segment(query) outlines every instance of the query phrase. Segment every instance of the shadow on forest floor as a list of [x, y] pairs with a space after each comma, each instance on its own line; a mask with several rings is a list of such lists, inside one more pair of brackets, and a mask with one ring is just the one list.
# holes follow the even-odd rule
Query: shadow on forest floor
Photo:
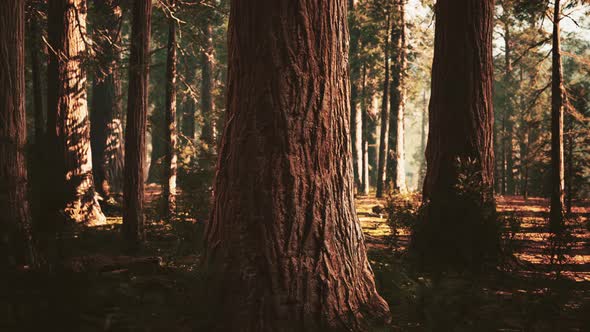
[[[427, 275], [413, 271], [403, 256], [410, 232], [402, 228], [399, 233], [399, 248], [393, 250], [390, 240], [391, 232], [385, 215], [376, 213], [374, 207], [383, 205], [384, 201], [362, 197], [357, 200], [357, 209], [366, 237], [369, 253], [380, 292], [389, 303], [394, 317], [390, 330], [397, 331], [590, 331], [590, 232], [586, 225], [590, 207], [574, 209], [578, 218], [572, 226], [573, 239], [568, 258], [557, 267], [550, 263], [546, 247], [548, 234], [544, 230], [548, 201], [541, 199], [524, 200], [514, 197], [498, 197], [498, 209], [503, 215], [518, 214], [523, 220], [514, 237], [516, 262], [509, 268], [499, 269], [492, 273], [476, 276], [463, 274]], [[124, 255], [119, 245], [120, 216], [109, 217], [109, 225], [90, 228], [77, 228], [65, 235], [64, 246], [69, 254], [61, 272], [52, 274], [22, 273], [8, 276], [0, 295], [0, 331], [23, 331], [45, 329], [60, 331], [199, 331], [200, 319], [207, 316], [207, 305], [201, 299], [200, 244], [204, 224], [196, 220], [187, 218], [174, 223], [156, 222], [155, 213], [148, 211], [147, 242], [142, 252], [133, 256]], [[150, 186], [147, 191], [153, 207], [159, 193], [157, 187]]]

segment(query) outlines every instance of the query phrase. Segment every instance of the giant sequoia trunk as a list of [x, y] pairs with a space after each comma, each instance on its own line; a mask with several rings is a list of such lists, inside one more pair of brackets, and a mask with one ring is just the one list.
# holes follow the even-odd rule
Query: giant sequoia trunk
[[[166, 80], [167, 80], [166, 93], [166, 110], [165, 114], [166, 118], [166, 145], [165, 166], [166, 180], [164, 184], [165, 209], [169, 216], [174, 216], [176, 208], [176, 186], [177, 166], [176, 145], [177, 141], [176, 124], [176, 62], [177, 58], [176, 45], [176, 21], [172, 16], [169, 20], [169, 29]], [[174, 7], [174, 0], [170, 0], [170, 5]]]
[[550, 219], [550, 227], [551, 231], [556, 232], [560, 231], [564, 225], [564, 200], [565, 196], [564, 187], [564, 153], [563, 128], [564, 120], [563, 101], [564, 95], [563, 78], [561, 66], [560, 39], [560, 0], [556, 0], [554, 9], [553, 26], [552, 70], [552, 97], [551, 120], [551, 196]]
[[86, 6], [84, 0], [56, 0], [48, 2], [48, 32], [51, 49], [49, 53], [48, 78], [48, 105], [47, 128], [48, 154], [50, 161], [50, 172], [47, 176], [50, 182], [46, 199], [50, 201], [49, 212], [51, 218], [59, 218], [63, 214], [69, 220], [91, 224], [100, 224], [106, 221], [97, 200], [94, 187], [91, 148], [86, 89], [86, 76], [83, 62], [86, 51]]
[[122, 229], [123, 236], [127, 246], [132, 250], [138, 249], [145, 237], [144, 228], [144, 179], [146, 152], [146, 137], [148, 90], [149, 54], [152, 0], [135, 0], [133, 5], [132, 16], [131, 48], [129, 70], [129, 82], [125, 144], [124, 191], [123, 225]]
[[389, 111], [390, 77], [389, 66], [390, 32], [390, 22], [391, 16], [389, 13], [386, 20], [387, 23], [386, 28], [386, 35], [384, 43], [384, 65], [385, 71], [383, 83], [383, 90], [380, 120], [381, 125], [380, 129], [378, 157], [376, 188], [376, 197], [379, 198], [383, 197], [384, 185], [386, 180], [387, 154], [388, 150], [389, 124], [389, 119], [390, 115]]
[[214, 80], [214, 51], [212, 35], [212, 27], [209, 21], [205, 23], [204, 30], [204, 39], [205, 43], [201, 61], [202, 65], [201, 100], [201, 110], [203, 118], [203, 122], [202, 131], [200, 137], [202, 142], [206, 145], [208, 149], [214, 150], [215, 146], [215, 135], [214, 130], [215, 126], [214, 117], [214, 102], [213, 98]]
[[414, 235], [413, 246], [427, 263], [448, 265], [462, 268], [471, 265], [479, 265], [496, 252], [497, 244], [494, 227], [493, 168], [494, 170], [492, 87], [493, 79], [492, 56], [492, 38], [494, 1], [448, 0], [439, 0], [436, 5], [435, 45], [429, 118], [429, 131], [426, 155], [428, 164], [423, 193], [425, 205], [425, 215]]
[[111, 195], [111, 189], [120, 189], [121, 185], [123, 165], [123, 136], [121, 102], [120, 104], [121, 86], [117, 65], [121, 45], [120, 26], [122, 11], [118, 0], [95, 0], [94, 4], [95, 10], [95, 44], [98, 50], [99, 70], [94, 74], [91, 120], [91, 130], [94, 178], [96, 185], [97, 192], [105, 199]]
[[363, 330], [372, 321], [389, 320], [388, 306], [377, 293], [360, 226], [354, 210], [352, 163], [349, 131], [348, 34], [346, 19], [346, 0], [271, 0], [255, 2], [232, 0], [229, 28], [228, 116], [221, 144], [213, 211], [206, 232], [206, 263], [210, 275], [212, 304], [220, 319], [215, 321], [218, 330], [278, 331]]
[[26, 126], [25, 115], [25, 82], [24, 27], [25, 21], [24, 0], [5, 0], [0, 3], [0, 22], [2, 26], [0, 30], [0, 199], [0, 271], [13, 268], [17, 265], [23, 265], [32, 262], [30, 231], [30, 215], [27, 197], [27, 174], [25, 160]]
[[391, 68], [392, 82], [391, 86], [388, 147], [387, 162], [387, 177], [392, 184], [392, 189], [396, 192], [404, 192], [407, 190], [405, 172], [405, 127], [404, 123], [405, 113], [405, 98], [406, 52], [405, 19], [405, 0], [398, 0], [395, 7], [397, 9], [394, 24], [392, 24], [392, 47], [394, 58], [391, 64]]

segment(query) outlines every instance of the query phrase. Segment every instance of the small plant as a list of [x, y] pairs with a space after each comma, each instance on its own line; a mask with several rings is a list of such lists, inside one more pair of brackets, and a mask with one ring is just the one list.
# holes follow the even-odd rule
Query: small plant
[[385, 211], [388, 216], [387, 222], [391, 230], [391, 243], [394, 250], [399, 249], [399, 232], [401, 228], [404, 228], [412, 230], [419, 221], [422, 206], [421, 199], [421, 195], [418, 193], [409, 193], [405, 194], [397, 193], [392, 193], [387, 197]]
[[549, 267], [552, 272], [555, 272], [557, 277], [561, 275], [564, 265], [569, 263], [574, 242], [576, 238], [572, 235], [571, 228], [567, 226], [569, 221], [567, 218], [565, 221], [565, 226], [558, 232], [552, 232], [547, 239], [548, 246], [546, 248], [545, 253], [549, 261]]

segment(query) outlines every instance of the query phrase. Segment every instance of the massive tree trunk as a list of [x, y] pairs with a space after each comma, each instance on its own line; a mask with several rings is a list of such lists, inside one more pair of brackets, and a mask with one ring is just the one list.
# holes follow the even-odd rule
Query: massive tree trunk
[[383, 197], [384, 186], [386, 179], [386, 166], [388, 149], [389, 114], [390, 75], [389, 56], [390, 42], [391, 14], [388, 14], [386, 21], [386, 35], [384, 43], [384, 67], [385, 71], [383, 83], [383, 90], [380, 120], [381, 125], [380, 129], [377, 171], [376, 192], [376, 197], [379, 198]]
[[200, 139], [206, 145], [208, 150], [213, 151], [215, 150], [215, 137], [214, 128], [215, 128], [213, 92], [214, 86], [214, 51], [212, 35], [212, 24], [207, 20], [203, 29], [204, 35], [204, 48], [201, 54], [202, 73], [201, 90], [201, 110], [203, 118], [203, 124]]
[[564, 156], [563, 127], [564, 107], [563, 103], [564, 95], [563, 78], [561, 66], [560, 39], [560, 0], [555, 0], [553, 23], [552, 71], [552, 91], [551, 124], [551, 196], [550, 219], [550, 229], [554, 232], [559, 232], [564, 227]]
[[6, 0], [0, 2], [0, 22], [2, 26], [0, 31], [0, 181], [0, 270], [5, 276], [5, 269], [12, 269], [18, 265], [31, 264], [33, 257], [31, 248], [30, 215], [27, 197], [27, 174], [25, 160], [26, 126], [25, 113], [25, 76], [24, 33], [25, 19], [24, 0]]
[[206, 263], [210, 275], [212, 304], [220, 319], [215, 321], [218, 330], [281, 331], [367, 330], [369, 322], [389, 320], [389, 310], [384, 300], [377, 294], [359, 222], [355, 214], [349, 129], [348, 34], [346, 18], [346, 0], [271, 0], [252, 3], [232, 0], [229, 33], [228, 115], [220, 150], [213, 211], [206, 232]]
[[362, 184], [363, 159], [362, 124], [362, 110], [361, 106], [362, 102], [362, 77], [361, 66], [359, 56], [361, 41], [361, 36], [356, 5], [356, 0], [349, 0], [349, 16], [350, 32], [351, 36], [350, 40], [351, 99], [351, 131], [353, 158], [353, 162], [355, 186], [357, 193], [363, 193]]
[[406, 64], [405, 8], [405, 0], [398, 0], [395, 6], [396, 10], [396, 17], [392, 26], [392, 41], [394, 60], [391, 64], [392, 79], [390, 103], [389, 132], [388, 144], [389, 152], [387, 155], [387, 177], [393, 185], [392, 189], [396, 192], [404, 192], [407, 190], [405, 172], [405, 127], [404, 123], [405, 115], [405, 96], [406, 90], [405, 86]]
[[[167, 79], [166, 96], [166, 150], [165, 163], [166, 181], [163, 189], [166, 202], [165, 209], [169, 216], [174, 216], [176, 211], [176, 188], [177, 166], [176, 145], [177, 141], [176, 126], [176, 62], [177, 58], [176, 43], [176, 21], [172, 16], [169, 20], [169, 29], [166, 79]], [[174, 0], [170, 0], [170, 6], [174, 9]]]
[[413, 246], [424, 260], [432, 266], [443, 265], [459, 268], [472, 267], [482, 264], [498, 250], [495, 230], [495, 207], [493, 195], [493, 185], [494, 179], [492, 86], [493, 82], [492, 40], [494, 1], [448, 0], [439, 0], [436, 5], [435, 49], [433, 65], [428, 143], [426, 153], [428, 164], [423, 194], [425, 205], [424, 217], [414, 235]]
[[121, 43], [121, 35], [120, 28], [122, 16], [122, 11], [118, 0], [94, 0], [95, 18], [95, 43], [97, 50], [99, 67], [94, 76], [93, 85], [93, 95], [91, 107], [91, 132], [93, 159], [94, 163], [93, 168], [97, 192], [106, 200], [111, 194], [111, 188], [116, 190], [121, 188], [123, 165], [123, 141], [122, 114], [120, 98], [121, 94], [121, 84], [117, 67]]
[[88, 118], [86, 87], [86, 75], [84, 67], [84, 58], [86, 54], [86, 5], [84, 0], [57, 0], [48, 2], [48, 32], [51, 49], [49, 53], [48, 78], [48, 107], [47, 128], [48, 154], [50, 161], [50, 172], [47, 176], [51, 184], [45, 198], [51, 201], [48, 213], [54, 218], [58, 218], [63, 213], [68, 220], [92, 224], [104, 223], [106, 219], [102, 212], [95, 193], [92, 169], [92, 156], [90, 138], [90, 124]]
[[135, 0], [133, 5], [132, 16], [131, 48], [129, 70], [129, 82], [126, 131], [125, 136], [124, 196], [123, 223], [122, 231], [124, 239], [130, 250], [137, 250], [140, 246], [145, 237], [144, 226], [144, 179], [146, 152], [146, 139], [149, 65], [150, 55], [150, 37], [152, 4], [152, 0]]

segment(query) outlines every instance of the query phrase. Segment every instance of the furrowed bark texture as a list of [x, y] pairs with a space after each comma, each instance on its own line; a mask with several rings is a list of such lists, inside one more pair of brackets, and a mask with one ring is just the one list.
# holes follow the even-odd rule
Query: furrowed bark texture
[[552, 92], [551, 125], [551, 189], [550, 224], [550, 229], [555, 232], [562, 230], [564, 223], [564, 201], [565, 197], [564, 170], [564, 143], [563, 139], [564, 109], [564, 96], [563, 77], [561, 65], [560, 40], [560, 0], [555, 0], [553, 23], [552, 73]]
[[496, 237], [493, 233], [495, 208], [493, 197], [493, 174], [494, 170], [492, 86], [493, 82], [492, 53], [492, 37], [494, 1], [450, 0], [439, 0], [436, 5], [436, 21], [435, 44], [429, 117], [429, 131], [426, 155], [428, 164], [423, 193], [426, 208], [424, 219], [414, 235], [414, 245], [425, 258], [434, 257], [433, 261], [438, 264], [453, 263], [462, 267], [471, 264], [481, 264], [486, 256], [494, 254], [497, 249]]
[[120, 27], [122, 16], [122, 11], [118, 0], [95, 0], [94, 4], [95, 8], [95, 41], [98, 51], [99, 70], [94, 74], [91, 120], [91, 132], [93, 159], [94, 163], [93, 168], [97, 192], [105, 199], [111, 195], [112, 189], [121, 189], [123, 166], [123, 136], [121, 96], [121, 84], [117, 67], [121, 43]]
[[[167, 69], [166, 76], [167, 80], [166, 97], [166, 133], [165, 137], [166, 141], [165, 169], [166, 175], [166, 181], [164, 185], [164, 196], [166, 201], [165, 208], [169, 216], [174, 216], [176, 211], [176, 193], [177, 163], [176, 146], [177, 142], [176, 123], [176, 62], [177, 58], [176, 43], [176, 20], [170, 17], [169, 22], [168, 51], [167, 58]], [[174, 0], [171, 0], [169, 5], [174, 6]]]
[[56, 0], [48, 2], [48, 33], [50, 46], [48, 72], [48, 107], [47, 126], [48, 156], [51, 161], [49, 179], [51, 184], [47, 189], [47, 199], [52, 201], [49, 213], [56, 217], [63, 213], [66, 219], [80, 223], [97, 224], [105, 223], [106, 219], [102, 212], [95, 193], [93, 177], [92, 158], [86, 89], [86, 75], [83, 62], [86, 52], [86, 6], [84, 0]]
[[146, 140], [147, 118], [149, 59], [149, 51], [152, 4], [152, 0], [134, 0], [132, 15], [131, 49], [129, 71], [129, 82], [125, 144], [124, 191], [123, 225], [122, 229], [123, 236], [127, 246], [132, 250], [137, 250], [145, 238], [144, 223], [144, 179], [146, 156]]
[[229, 71], [228, 112], [216, 179], [214, 207], [206, 232], [206, 262], [211, 283], [211, 298], [224, 330], [273, 331], [366, 330], [371, 322], [389, 320], [389, 307], [376, 291], [373, 274], [367, 259], [362, 231], [354, 210], [352, 163], [349, 131], [348, 34], [346, 18], [346, 0], [270, 0], [251, 2], [233, 0], [231, 10], [229, 28]]
[[17, 265], [31, 264], [33, 258], [31, 249], [30, 214], [27, 197], [27, 174], [25, 160], [26, 126], [25, 113], [25, 84], [24, 27], [25, 21], [24, 0], [8, 0], [0, 2], [0, 23], [2, 27], [0, 31], [0, 212], [0, 271], [7, 269], [12, 269]]

